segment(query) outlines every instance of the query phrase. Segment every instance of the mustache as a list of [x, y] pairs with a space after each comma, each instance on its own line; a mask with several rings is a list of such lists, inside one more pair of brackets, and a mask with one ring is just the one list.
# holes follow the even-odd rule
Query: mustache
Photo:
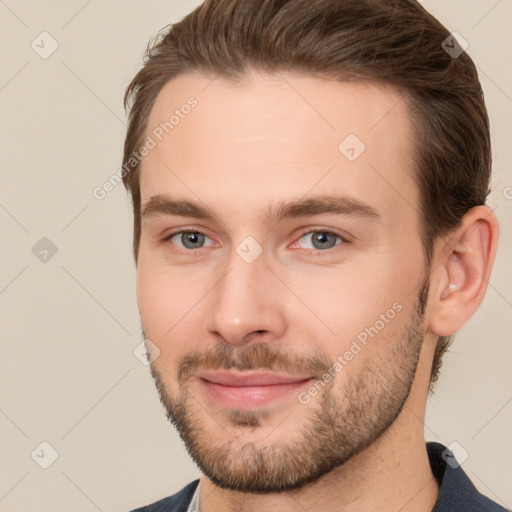
[[316, 351], [307, 355], [289, 354], [280, 347], [266, 343], [251, 344], [241, 348], [226, 343], [222, 343], [200, 352], [190, 352], [183, 357], [178, 369], [177, 380], [182, 383], [192, 376], [198, 369], [210, 369], [265, 370], [297, 374], [306, 373], [318, 378], [327, 372], [332, 363], [321, 353]]

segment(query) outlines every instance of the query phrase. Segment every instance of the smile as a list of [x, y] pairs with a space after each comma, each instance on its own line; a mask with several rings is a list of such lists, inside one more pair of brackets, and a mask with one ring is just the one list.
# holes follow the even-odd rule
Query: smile
[[306, 376], [294, 376], [274, 373], [234, 372], [224, 370], [200, 372], [198, 381], [208, 396], [214, 400], [230, 408], [247, 409], [263, 406], [273, 401], [286, 396], [309, 384], [313, 378]]

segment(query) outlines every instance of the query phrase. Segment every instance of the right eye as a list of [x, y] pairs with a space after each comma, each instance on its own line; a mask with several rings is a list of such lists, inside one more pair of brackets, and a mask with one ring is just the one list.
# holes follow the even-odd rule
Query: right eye
[[[179, 248], [185, 250], [189, 250], [200, 249], [204, 247], [213, 245], [213, 240], [212, 240], [205, 234], [198, 231], [187, 230], [183, 230], [171, 234], [166, 237], [163, 241], [168, 241]], [[212, 244], [206, 245], [204, 244], [209, 240]]]

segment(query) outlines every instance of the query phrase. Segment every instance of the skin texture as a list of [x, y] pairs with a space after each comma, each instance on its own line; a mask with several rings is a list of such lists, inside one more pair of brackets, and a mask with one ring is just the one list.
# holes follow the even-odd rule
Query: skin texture
[[[431, 511], [439, 488], [431, 473], [426, 452], [423, 425], [431, 364], [437, 336], [455, 333], [475, 311], [483, 297], [496, 249], [497, 220], [486, 206], [473, 208], [450, 238], [437, 241], [431, 266], [426, 269], [420, 235], [419, 192], [413, 178], [414, 135], [405, 97], [390, 87], [364, 82], [340, 83], [297, 74], [268, 75], [252, 72], [239, 84], [200, 75], [183, 75], [169, 82], [158, 95], [148, 122], [147, 136], [192, 95], [199, 103], [144, 157], [140, 173], [143, 216], [138, 265], [138, 300], [145, 336], [153, 349], [152, 372], [163, 403], [201, 471], [201, 511], [276, 509], [336, 510]], [[224, 367], [237, 375], [259, 371], [276, 372], [312, 380], [264, 405], [234, 407], [216, 401], [198, 375], [202, 370]], [[376, 215], [319, 213], [280, 219], [268, 218], [267, 213], [283, 203], [337, 195], [368, 206]], [[162, 207], [164, 197], [178, 201], [188, 200], [210, 211], [211, 218], [168, 214]], [[352, 162], [338, 146], [351, 133], [364, 142], [365, 150]], [[352, 357], [346, 355], [371, 325], [375, 331]], [[334, 377], [315, 393], [310, 387], [330, 370]], [[199, 237], [184, 238], [179, 231], [200, 233]], [[340, 371], [332, 368], [341, 356], [344, 362]], [[256, 254], [260, 254], [250, 263], [241, 256]]]

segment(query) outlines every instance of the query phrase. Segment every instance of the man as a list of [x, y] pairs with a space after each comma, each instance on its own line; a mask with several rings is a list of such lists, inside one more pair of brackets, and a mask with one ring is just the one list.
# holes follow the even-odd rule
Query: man
[[180, 22], [166, 29], [147, 51], [145, 65], [128, 87], [125, 99], [131, 113], [124, 153], [124, 181], [133, 198], [135, 226], [134, 253], [138, 270], [138, 300], [152, 373], [162, 402], [203, 476], [176, 494], [138, 511], [371, 511], [427, 512], [505, 510], [477, 492], [449, 449], [438, 443], [424, 443], [425, 406], [452, 335], [474, 314], [484, 296], [497, 248], [498, 220], [486, 205], [491, 167], [488, 117], [474, 64], [452, 35], [414, 0], [208, 0]]

